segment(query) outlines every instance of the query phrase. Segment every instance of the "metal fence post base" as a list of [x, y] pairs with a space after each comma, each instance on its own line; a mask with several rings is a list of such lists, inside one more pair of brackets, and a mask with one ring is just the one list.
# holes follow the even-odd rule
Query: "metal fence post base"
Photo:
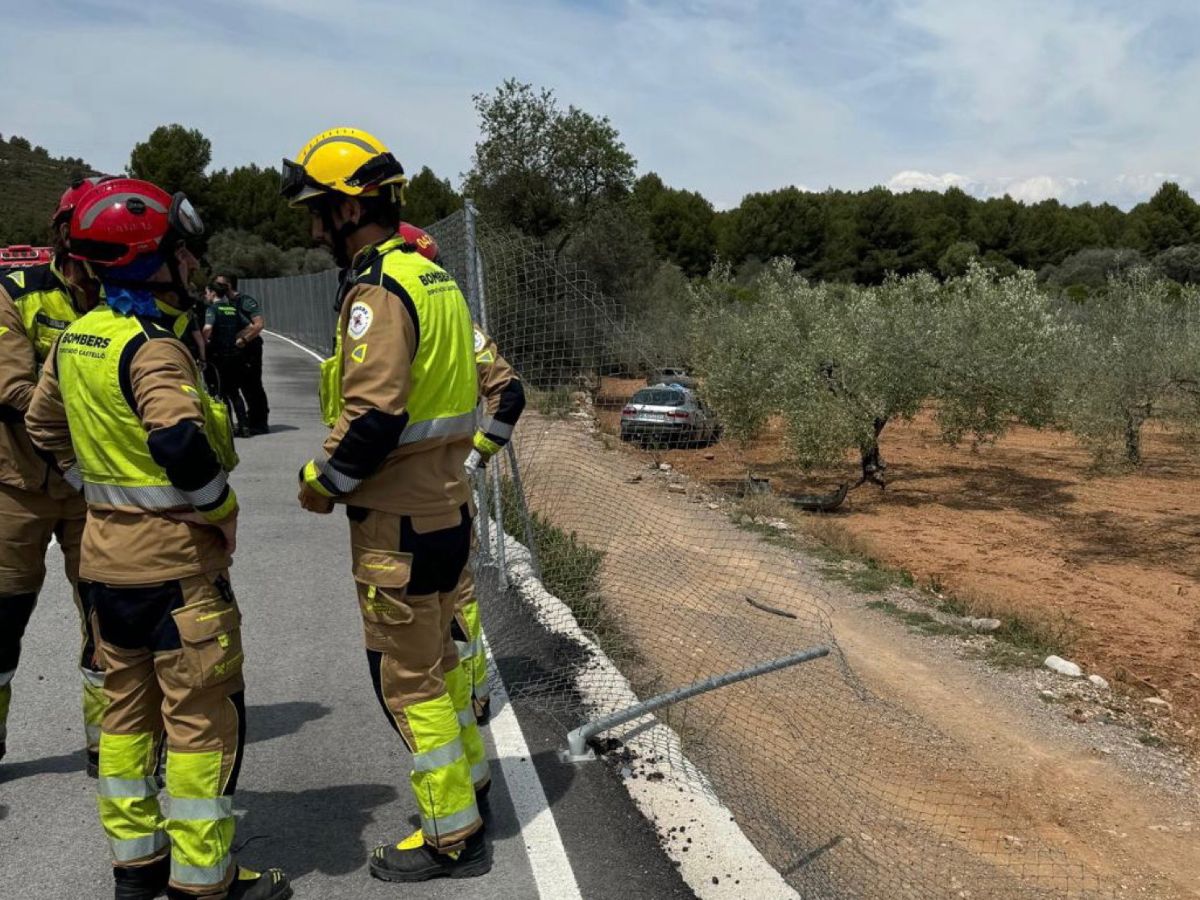
[[596, 757], [587, 746], [587, 741], [592, 737], [619, 725], [638, 719], [662, 708], [710, 691], [786, 668], [828, 656], [832, 648], [822, 645], [764, 662], [748, 668], [711, 677], [651, 698], [585, 724], [568, 733], [568, 748], [559, 753], [560, 760], [567, 762], [582, 762]]
[[568, 747], [564, 749], [559, 749], [556, 754], [559, 761], [564, 763], [579, 764], [595, 761], [599, 759], [596, 753], [589, 747], [580, 727], [568, 734]]

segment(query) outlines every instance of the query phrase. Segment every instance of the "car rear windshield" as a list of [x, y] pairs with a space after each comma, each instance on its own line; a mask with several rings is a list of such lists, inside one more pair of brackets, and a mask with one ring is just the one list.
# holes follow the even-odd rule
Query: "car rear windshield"
[[682, 392], [662, 389], [646, 389], [636, 392], [631, 401], [636, 404], [659, 406], [682, 406], [684, 402], [684, 396]]

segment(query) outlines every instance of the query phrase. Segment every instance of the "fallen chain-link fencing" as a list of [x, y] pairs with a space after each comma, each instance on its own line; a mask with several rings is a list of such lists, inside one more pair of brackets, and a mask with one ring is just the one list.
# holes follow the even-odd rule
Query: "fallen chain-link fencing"
[[[716, 794], [760, 852], [803, 898], [1082, 898], [1116, 896], [1112, 864], [1046, 823], [1040, 797], [1027, 795], [1001, 768], [986, 766], [949, 735], [857, 675], [837, 641], [843, 620], [826, 583], [751, 515], [755, 498], [749, 484], [717, 485], [690, 479], [660, 464], [658, 452], [621, 439], [621, 411], [645, 381], [645, 371], [629, 371], [629, 338], [621, 311], [576, 267], [534, 241], [476, 219], [470, 207], [431, 227], [444, 259], [503, 353], [523, 377], [529, 401], [513, 442], [514, 454], [491, 462], [480, 514], [503, 519], [503, 528], [482, 532], [476, 560], [485, 628], [510, 694], [540, 708], [570, 730], [595, 715], [607, 690], [624, 697], [630, 684], [641, 699], [817, 646], [831, 647], [829, 656], [688, 699], [656, 714], [679, 737], [655, 748], [657, 765], [672, 767], [698, 792]], [[246, 281], [244, 289], [262, 301], [270, 328], [324, 353], [333, 342], [335, 273], [270, 280]], [[502, 549], [532, 543], [540, 585], [562, 605], [535, 607], [505, 572]], [[702, 455], [713, 435], [683, 433], [674, 442]], [[595, 646], [619, 671], [597, 664]]]

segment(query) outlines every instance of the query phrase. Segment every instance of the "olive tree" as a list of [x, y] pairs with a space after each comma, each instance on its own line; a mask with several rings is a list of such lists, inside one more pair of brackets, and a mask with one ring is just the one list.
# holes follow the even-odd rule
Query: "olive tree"
[[927, 346], [933, 308], [929, 301], [938, 288], [933, 277], [922, 275], [904, 279], [890, 278], [877, 288], [795, 285], [789, 292], [789, 305], [798, 338], [780, 361], [782, 406], [789, 450], [802, 467], [836, 464], [851, 447], [859, 452], [862, 473], [860, 483], [869, 481], [883, 487], [885, 465], [880, 450], [880, 436], [889, 422], [914, 417], [930, 390], [930, 358]]
[[725, 433], [739, 444], [743, 452], [780, 408], [780, 368], [782, 358], [799, 338], [781, 286], [795, 279], [790, 261], [782, 260], [761, 272], [750, 289], [737, 286], [728, 267], [717, 269], [707, 281], [695, 288], [691, 332], [692, 362], [703, 383], [703, 395], [720, 419]]
[[1121, 455], [1129, 465], [1138, 465], [1142, 460], [1141, 435], [1143, 424], [1153, 415], [1192, 428], [1200, 423], [1200, 293], [1191, 288], [1182, 288], [1161, 279], [1147, 268], [1111, 279], [1106, 292], [1086, 304], [1067, 308], [1077, 324], [1064, 360], [1064, 410], [1071, 429], [1091, 448], [1100, 463]]
[[1016, 421], [1040, 428], [1054, 422], [1062, 375], [1063, 352], [1072, 329], [1058, 313], [1051, 298], [1038, 287], [1034, 273], [1025, 270], [1001, 279], [980, 265], [972, 264], [965, 275], [947, 281], [941, 288], [928, 338], [932, 367], [928, 381], [943, 439], [953, 445], [969, 435], [974, 442], [994, 441]]

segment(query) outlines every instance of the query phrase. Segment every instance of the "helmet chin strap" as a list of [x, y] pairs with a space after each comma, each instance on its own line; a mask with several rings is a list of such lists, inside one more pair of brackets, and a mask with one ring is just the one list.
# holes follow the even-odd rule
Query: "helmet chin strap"
[[181, 312], [187, 312], [195, 305], [196, 301], [189, 292], [174, 254], [166, 255], [165, 261], [170, 275], [170, 281], [154, 281], [145, 279], [114, 277], [107, 275], [101, 279], [104, 284], [130, 291], [149, 293], [152, 297], [167, 303]]

